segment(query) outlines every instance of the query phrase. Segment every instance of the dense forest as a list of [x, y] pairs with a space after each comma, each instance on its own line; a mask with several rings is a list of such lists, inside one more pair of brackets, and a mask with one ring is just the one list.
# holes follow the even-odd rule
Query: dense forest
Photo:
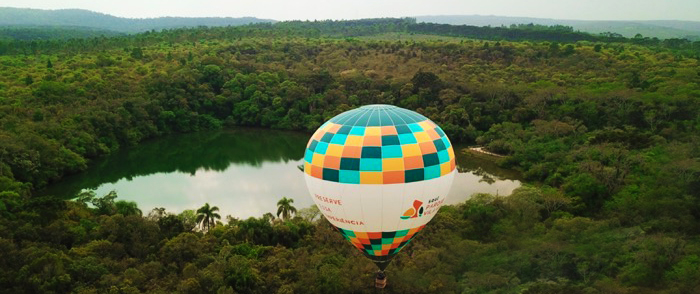
[[[530, 24], [513, 25], [509, 27], [484, 27], [465, 25], [452, 25], [429, 23], [418, 23], [415, 18], [382, 18], [345, 21], [305, 21], [265, 22], [235, 27], [200, 27], [196, 29], [178, 28], [166, 29], [157, 33], [153, 30], [142, 34], [121, 37], [95, 36], [94, 32], [87, 30], [82, 38], [69, 39], [78, 32], [75, 27], [48, 27], [45, 32], [37, 28], [28, 31], [26, 35], [19, 37], [10, 30], [5, 29], [5, 38], [0, 38], [0, 55], [74, 54], [81, 53], [92, 53], [105, 50], [129, 47], [155, 46], [159, 44], [165, 44], [241, 38], [299, 38], [330, 39], [376, 36], [381, 34], [430, 35], [498, 41], [545, 41], [572, 45], [580, 41], [604, 43], [624, 43], [642, 45], [656, 52], [672, 49], [674, 54], [697, 59], [700, 54], [700, 41], [693, 41], [683, 38], [662, 39], [645, 37], [638, 33], [634, 38], [626, 38], [617, 33], [607, 32], [596, 35], [575, 31], [572, 27], [559, 25], [549, 26]], [[56, 38], [41, 38], [53, 33]]]
[[631, 38], [638, 34], [661, 39], [680, 38], [686, 38], [695, 41], [700, 40], [700, 22], [692, 21], [668, 20], [581, 20], [503, 16], [492, 15], [428, 15], [424, 16], [415, 16], [418, 22], [458, 25], [493, 26], [493, 27], [508, 26], [516, 26], [522, 24], [529, 24], [550, 26], [557, 25], [569, 26], [578, 31], [594, 34], [609, 32], [614, 32], [626, 37]]
[[62, 40], [86, 38], [107, 37], [118, 36], [123, 34], [111, 31], [93, 29], [81, 27], [61, 27], [39, 26], [8, 26], [4, 27], [0, 27], [0, 40], [9, 41], [20, 40], [18, 41], [39, 40], [59, 39]]
[[[70, 201], [34, 194], [36, 190], [86, 168], [91, 160], [150, 138], [171, 133], [240, 126], [312, 131], [331, 116], [361, 105], [377, 103], [392, 104], [418, 111], [438, 123], [454, 142], [483, 145], [490, 151], [506, 155], [498, 164], [521, 171], [530, 184], [505, 197], [476, 195], [461, 205], [445, 207], [416, 239], [389, 266], [389, 293], [646, 293], [691, 293], [700, 291], [700, 77], [697, 42], [603, 37], [566, 39], [574, 33], [565, 28], [499, 28], [477, 40], [468, 26], [417, 24], [409, 18], [347, 22], [289, 22], [238, 27], [169, 30], [122, 37], [42, 41], [0, 41], [0, 219], [0, 290], [12, 293], [150, 293], [193, 292], [243, 293], [372, 292], [373, 266], [311, 209], [301, 209], [295, 217], [280, 218], [270, 215], [240, 221], [235, 215], [213, 226], [197, 226], [197, 215], [214, 216], [210, 206], [178, 213], [118, 200], [117, 194], [97, 195], [85, 192]], [[405, 34], [414, 40], [381, 40], [385, 33]]]

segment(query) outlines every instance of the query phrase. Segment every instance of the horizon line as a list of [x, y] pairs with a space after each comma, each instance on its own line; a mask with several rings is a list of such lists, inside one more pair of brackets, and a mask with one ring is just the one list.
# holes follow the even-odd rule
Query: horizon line
[[137, 17], [121, 16], [109, 13], [81, 8], [69, 8], [49, 9], [26, 7], [0, 6], [0, 8], [22, 9], [48, 11], [79, 10], [91, 12], [124, 19], [142, 20], [164, 18], [219, 18], [223, 19], [230, 18], [254, 18], [262, 20], [269, 20], [277, 22], [292, 21], [325, 21], [329, 20], [340, 21], [346, 21], [381, 18], [406, 18], [429, 17], [461, 17], [465, 16], [488, 17], [517, 18], [524, 18], [536, 20], [571, 21], [594, 22], [634, 22], [665, 21], [694, 22], [700, 23], [700, 20], [674, 19], [578, 19], [558, 18], [523, 16], [513, 16], [489, 14], [435, 14], [404, 16], [382, 16], [354, 18], [342, 18], [290, 19], [286, 19], [282, 20], [255, 16], [185, 16], [167, 15], [151, 17]]

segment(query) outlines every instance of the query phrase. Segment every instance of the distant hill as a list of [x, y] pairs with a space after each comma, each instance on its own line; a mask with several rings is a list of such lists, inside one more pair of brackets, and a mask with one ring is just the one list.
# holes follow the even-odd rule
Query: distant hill
[[565, 20], [541, 18], [517, 17], [491, 16], [473, 15], [441, 15], [437, 16], [416, 16], [417, 22], [426, 22], [457, 25], [494, 26], [509, 26], [512, 24], [521, 24], [560, 25], [571, 26], [575, 30], [597, 34], [605, 32], [611, 32], [620, 34], [626, 37], [634, 37], [637, 33], [641, 34], [645, 37], [656, 37], [660, 39], [679, 38], [687, 38], [691, 40], [700, 40], [700, 22], [688, 21], [661, 20], [651, 21], [596, 21], [574, 20]]
[[234, 18], [207, 17], [201, 18], [167, 17], [138, 19], [132, 18], [123, 18], [91, 11], [78, 9], [47, 10], [4, 7], [0, 7], [0, 26], [38, 26], [79, 27], [127, 33], [134, 33], [152, 30], [186, 27], [207, 26], [233, 26], [265, 22], [276, 22], [273, 20], [250, 17]]
[[0, 26], [0, 40], [20, 40], [24, 41], [31, 40], [62, 40], [76, 38], [109, 37], [125, 35], [125, 33], [118, 32], [107, 30], [97, 29], [82, 27], [56, 26]]

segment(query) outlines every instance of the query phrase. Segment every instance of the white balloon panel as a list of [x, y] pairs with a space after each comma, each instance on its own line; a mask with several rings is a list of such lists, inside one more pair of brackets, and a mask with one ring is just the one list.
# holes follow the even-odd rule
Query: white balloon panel
[[[323, 214], [334, 226], [344, 229], [357, 232], [389, 232], [416, 228], [427, 224], [434, 216], [444, 202], [450, 189], [456, 170], [448, 174], [434, 179], [408, 183], [388, 184], [379, 185], [371, 184], [346, 184], [323, 180], [305, 174], [306, 183], [312, 198]], [[414, 208], [414, 204], [418, 204], [415, 209], [415, 215], [408, 215], [402, 218], [405, 212]]]

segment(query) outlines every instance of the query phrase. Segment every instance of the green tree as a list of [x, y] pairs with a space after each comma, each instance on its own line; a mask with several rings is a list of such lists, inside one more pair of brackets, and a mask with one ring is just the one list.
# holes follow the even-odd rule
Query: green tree
[[138, 207], [137, 203], [133, 201], [126, 201], [122, 200], [115, 202], [116, 212], [125, 216], [132, 215], [136, 215], [141, 216], [142, 212]]
[[160, 208], [155, 208], [148, 214], [147, 219], [151, 220], [152, 221], [158, 221], [162, 218], [168, 215], [169, 215], [163, 207], [158, 207]]
[[594, 47], [594, 51], [596, 52], [600, 52], [602, 48], [603, 47], [599, 44], [596, 44]]
[[282, 214], [282, 218], [286, 220], [290, 218], [292, 214], [296, 214], [297, 210], [296, 209], [292, 204], [295, 200], [284, 197], [282, 199], [278, 201], [277, 205], [278, 207], [277, 215], [279, 218]]
[[216, 220], [221, 218], [221, 216], [215, 212], [219, 211], [219, 208], [215, 206], [211, 207], [208, 203], [204, 203], [206, 204], [200, 208], [196, 211], [197, 215], [197, 223], [201, 224], [203, 230], [206, 228], [207, 231], [216, 224]]
[[132, 49], [131, 52], [130, 56], [135, 59], [139, 59], [143, 58], [143, 51], [140, 47], [136, 47]]
[[33, 77], [31, 75], [27, 74], [24, 79], [25, 86], [26, 85], [28, 86], [34, 83]]
[[92, 193], [92, 196], [94, 197], [94, 192], [91, 191], [86, 195], [81, 194], [80, 199], [89, 200], [91, 201], [91, 204], [95, 206], [98, 214], [111, 215], [117, 212], [117, 209], [114, 201], [118, 196], [116, 191], [112, 190], [107, 194], [100, 198], [94, 198], [90, 198], [89, 193]]
[[184, 221], [176, 215], [168, 214], [164, 216], [159, 218], [157, 221], [160, 231], [163, 236], [167, 238], [171, 238], [178, 235], [186, 230], [185, 229]]
[[186, 231], [191, 231], [195, 229], [198, 224], [197, 218], [197, 214], [195, 210], [184, 210], [184, 211], [180, 213], [177, 217], [180, 221], [182, 225], [183, 230]]
[[310, 222], [314, 222], [319, 216], [321, 214], [319, 208], [315, 205], [310, 206], [310, 207], [299, 210], [298, 215], [299, 215], [307, 221]]

